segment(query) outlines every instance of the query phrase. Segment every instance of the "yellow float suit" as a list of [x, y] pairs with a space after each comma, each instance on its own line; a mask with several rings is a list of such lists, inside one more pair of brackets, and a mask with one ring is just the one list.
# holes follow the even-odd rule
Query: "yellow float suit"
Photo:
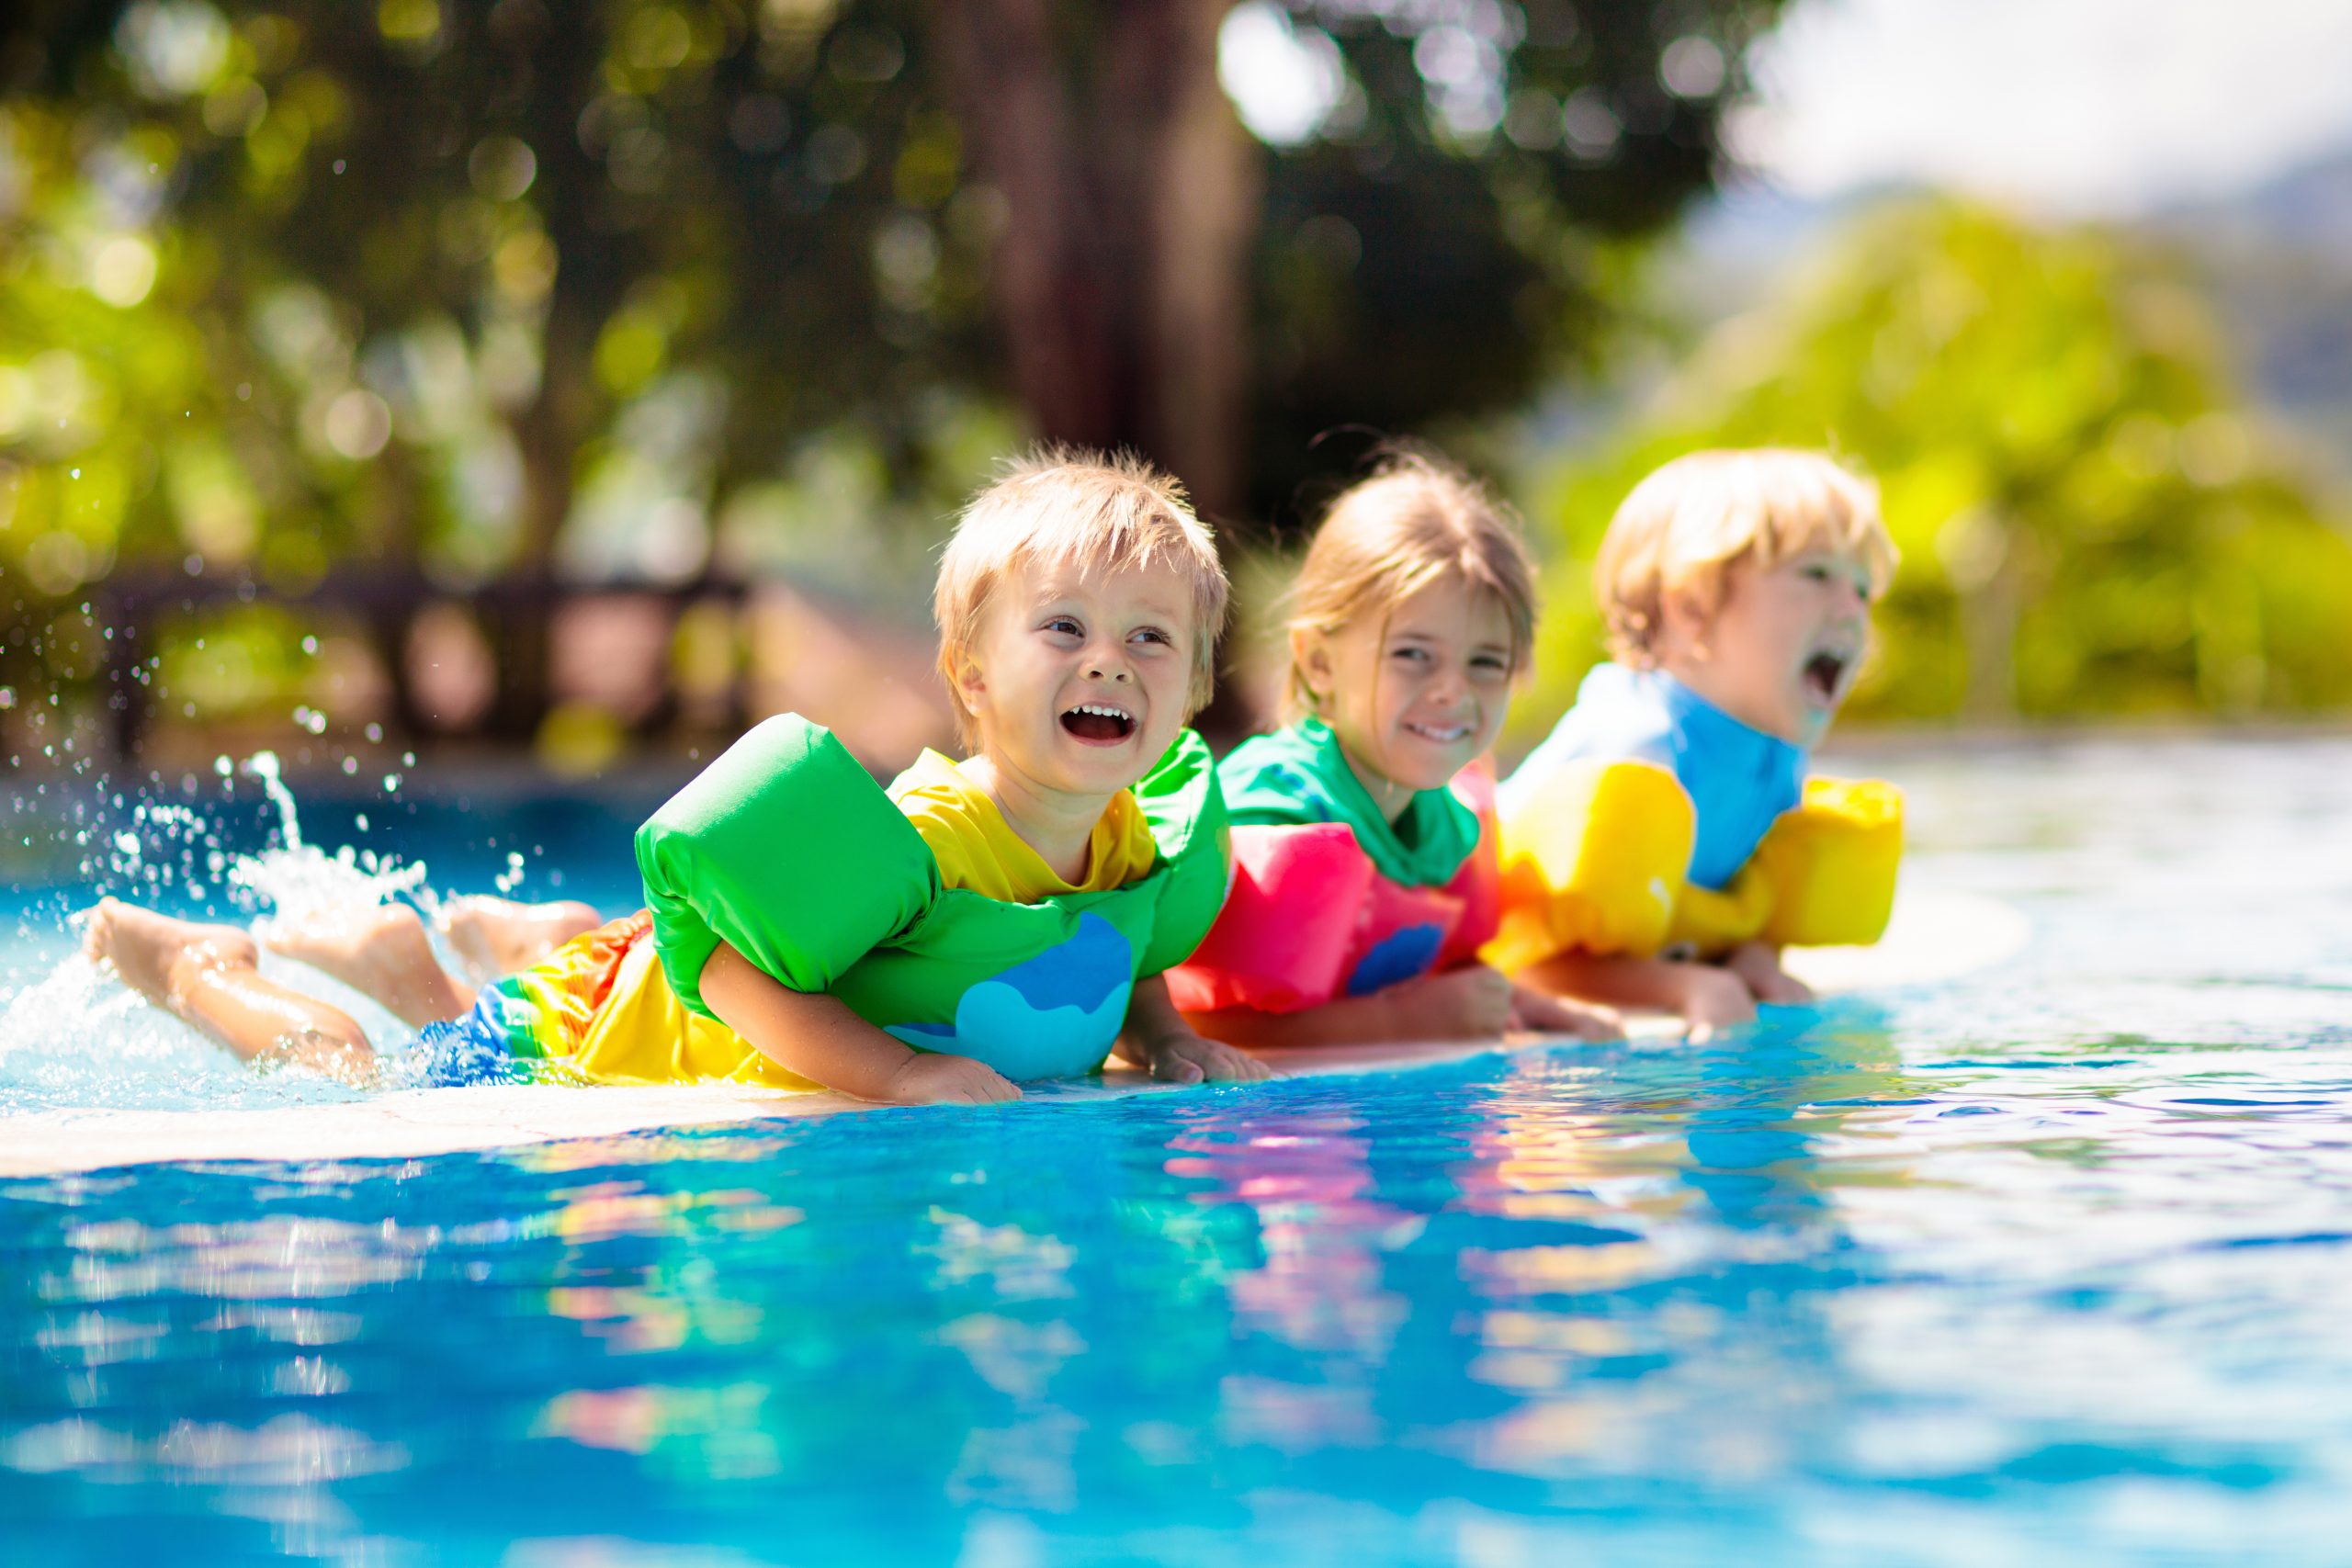
[[1500, 926], [1481, 956], [1508, 974], [1572, 949], [1598, 954], [1717, 956], [1750, 940], [1787, 946], [1871, 943], [1884, 932], [1903, 840], [1901, 793], [1884, 782], [1807, 779], [1804, 750], [1739, 723], [1664, 672], [1604, 664], [1588, 675], [1574, 709], [1498, 791], [1502, 872]]

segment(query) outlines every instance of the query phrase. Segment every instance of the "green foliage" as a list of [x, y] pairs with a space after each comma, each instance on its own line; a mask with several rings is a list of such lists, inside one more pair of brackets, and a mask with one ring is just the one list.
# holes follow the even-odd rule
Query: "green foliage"
[[[808, 562], [814, 540], [859, 536], [876, 571], [899, 570], [991, 456], [1023, 433], [989, 284], [1007, 205], [974, 162], [934, 6], [906, 0], [27, 0], [0, 21], [0, 679], [36, 688], [62, 676], [26, 653], [52, 615], [114, 574], [233, 573], [299, 592], [338, 568], [425, 573], [456, 589], [516, 570], [681, 579], [719, 566]], [[1555, 0], [1286, 0], [1297, 37], [1329, 51], [1344, 89], [1324, 125], [1262, 156], [1250, 319], [1231, 359], [1252, 367], [1249, 504], [1260, 516], [1295, 516], [1305, 481], [1346, 470], [1357, 448], [1314, 439], [1339, 425], [1400, 434], [1516, 403], [1554, 364], [1592, 353], [1628, 275], [1629, 247], [1713, 181], [1719, 114], [1741, 89], [1740, 55], [1783, 0], [1676, 0], [1598, 7]], [[1062, 72], [1100, 87], [1108, 8], [1055, 6]], [[1156, 275], [1184, 235], [1116, 234], [1101, 250], [1123, 268]], [[1118, 94], [1090, 92], [1065, 136], [1114, 143]], [[815, 515], [845, 495], [860, 511]]]
[[1394, 437], [1456, 428], [1517, 406], [1550, 374], [1595, 367], [1633, 293], [1639, 239], [1661, 230], [1714, 181], [1720, 112], [1741, 92], [1744, 52], [1779, 13], [1782, 0], [1696, 0], [1690, 4], [1578, 6], [1561, 0], [1417, 5], [1289, 0], [1302, 38], [1329, 40], [1349, 88], [1315, 137], [1268, 154], [1265, 225], [1258, 264], [1259, 319], [1251, 498], [1257, 516], [1297, 520], [1313, 484], [1343, 479], [1363, 445], [1321, 439], [1349, 428]]
[[1779, 445], [1826, 447], [1876, 479], [1904, 561], [1877, 620], [1881, 647], [1851, 704], [1858, 716], [1919, 717], [2302, 711], [2352, 703], [2342, 628], [2352, 616], [2352, 542], [2229, 390], [2212, 314], [2174, 259], [2124, 235], [2093, 227], [2045, 232], [1979, 206], [1921, 200], [1866, 216], [1786, 299], [1716, 332], [1657, 404], [1598, 457], [1562, 474], [1556, 509], [1570, 556], [1528, 722], [1564, 705], [1580, 671], [1600, 650], [1582, 573], [1619, 499], [1657, 463], [1698, 447]]

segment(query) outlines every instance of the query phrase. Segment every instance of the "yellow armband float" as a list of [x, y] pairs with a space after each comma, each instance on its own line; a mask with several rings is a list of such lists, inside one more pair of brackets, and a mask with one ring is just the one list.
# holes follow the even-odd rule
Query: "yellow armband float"
[[1815, 779], [1807, 782], [1802, 805], [1779, 818], [1750, 861], [1772, 884], [1771, 911], [1761, 931], [1762, 939], [1778, 946], [1862, 945], [1876, 942], [1885, 931], [1893, 902], [1903, 840], [1903, 801], [1900, 789], [1883, 781]]
[[1481, 956], [1509, 973], [1563, 951], [1646, 956], [1683, 944], [1711, 957], [1753, 939], [1785, 946], [1872, 942], [1883, 933], [1891, 907], [1902, 838], [1901, 795], [1894, 786], [1876, 781], [1809, 780], [1802, 805], [1780, 818], [1747, 865], [1720, 891], [1687, 881], [1696, 822], [1690, 799], [1668, 771], [1649, 763], [1621, 761], [1565, 768], [1502, 825], [1502, 910], [1497, 936]]
[[1695, 816], [1689, 795], [1668, 770], [1643, 761], [1580, 763], [1560, 770], [1501, 825], [1502, 911], [1497, 936], [1481, 953], [1486, 961], [1509, 973], [1565, 950], [1648, 955], [1666, 944], [1694, 841]]
[[1681, 884], [1665, 946], [1712, 958], [1762, 935], [1774, 910], [1776, 886], [1767, 868], [1753, 857], [1720, 891], [1687, 882]]

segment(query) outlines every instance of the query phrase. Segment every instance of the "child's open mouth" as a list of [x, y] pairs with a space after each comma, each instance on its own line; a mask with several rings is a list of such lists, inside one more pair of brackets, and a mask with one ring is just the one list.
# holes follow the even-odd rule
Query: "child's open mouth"
[[1802, 681], [1808, 697], [1823, 706], [1834, 706], [1841, 695], [1845, 678], [1851, 662], [1848, 655], [1826, 650], [1814, 654], [1802, 669]]
[[1062, 713], [1059, 717], [1060, 726], [1075, 738], [1091, 744], [1115, 744], [1127, 739], [1135, 732], [1136, 722], [1131, 714], [1117, 705], [1090, 703], [1080, 705]]
[[1427, 721], [1408, 721], [1402, 726], [1408, 732], [1439, 745], [1453, 745], [1467, 738], [1472, 733], [1472, 727], [1465, 723], [1437, 723]]

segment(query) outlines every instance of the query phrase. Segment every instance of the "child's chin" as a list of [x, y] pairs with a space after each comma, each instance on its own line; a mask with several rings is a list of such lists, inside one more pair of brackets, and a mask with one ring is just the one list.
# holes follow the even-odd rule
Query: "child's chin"
[[1145, 756], [1145, 738], [1136, 734], [1112, 743], [1089, 742], [1065, 733], [1057, 750], [1067, 771], [1096, 787], [1121, 788], [1132, 784], [1147, 773], [1156, 757]]
[[1393, 782], [1417, 793], [1446, 787], [1453, 780], [1474, 758], [1458, 748], [1450, 748], [1444, 755], [1431, 758], [1415, 765], [1399, 768]]

